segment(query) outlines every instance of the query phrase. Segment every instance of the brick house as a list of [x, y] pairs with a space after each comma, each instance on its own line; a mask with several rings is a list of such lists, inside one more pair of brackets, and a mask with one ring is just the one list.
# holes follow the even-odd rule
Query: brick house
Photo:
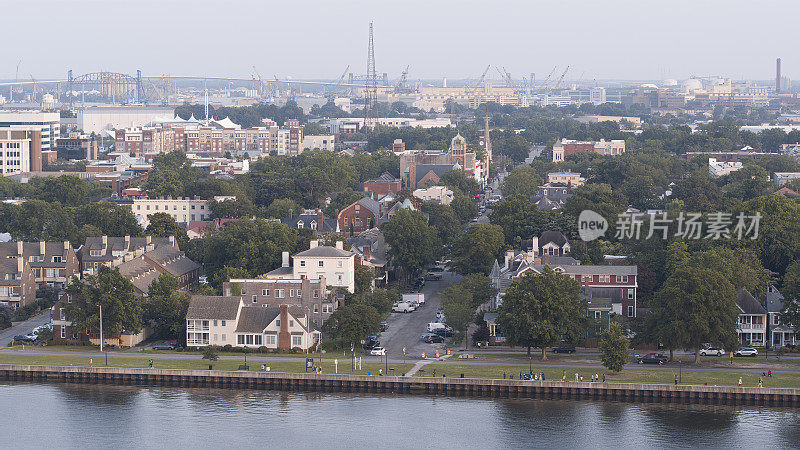
[[10, 242], [0, 243], [0, 258], [22, 257], [28, 264], [33, 272], [35, 280], [39, 287], [47, 285], [58, 288], [64, 288], [71, 277], [79, 274], [79, 263], [75, 252], [69, 241], [57, 242], [47, 242], [43, 241], [33, 242], [12, 241]]
[[247, 306], [255, 306], [276, 308], [283, 304], [298, 307], [311, 317], [311, 323], [316, 326], [321, 326], [337, 308], [337, 302], [330, 300], [324, 276], [318, 279], [232, 279], [228, 282], [223, 283], [223, 295], [232, 296], [232, 287], [238, 286], [243, 300]]
[[397, 178], [385, 171], [381, 176], [373, 180], [364, 181], [364, 190], [371, 198], [375, 199], [381, 195], [388, 194], [396, 194], [402, 189], [402, 180]]
[[367, 230], [379, 225], [380, 219], [383, 215], [383, 208], [381, 204], [369, 197], [365, 197], [348, 206], [339, 212], [337, 216], [340, 231], [351, 237], [359, 233]]
[[0, 259], [0, 304], [8, 306], [14, 309], [26, 306], [34, 302], [36, 298], [37, 285], [33, 271], [26, 259], [13, 255], [3, 255]]

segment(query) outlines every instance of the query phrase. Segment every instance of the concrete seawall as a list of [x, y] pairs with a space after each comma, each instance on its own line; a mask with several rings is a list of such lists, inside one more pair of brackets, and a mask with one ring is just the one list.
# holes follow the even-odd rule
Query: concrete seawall
[[295, 373], [127, 368], [17, 365], [0, 365], [0, 380], [14, 381], [57, 382], [128, 385], [282, 390], [304, 391], [384, 393], [499, 398], [536, 398], [606, 400], [616, 401], [778, 406], [783, 407], [800, 407], [800, 389], [685, 385], [671, 385], [538, 381], [499, 379], [435, 378]]

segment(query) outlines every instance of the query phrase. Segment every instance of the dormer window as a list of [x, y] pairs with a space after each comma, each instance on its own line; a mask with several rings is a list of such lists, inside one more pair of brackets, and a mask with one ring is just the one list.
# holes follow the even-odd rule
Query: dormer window
[[297, 228], [299, 229], [303, 229], [304, 227], [304, 222], [302, 221], [298, 221], [297, 224]]
[[98, 257], [102, 256], [102, 250], [90, 250], [90, 256], [94, 257]]
[[55, 255], [57, 256], [53, 256], [53, 262], [56, 263], [64, 263], [63, 256], [59, 255]]

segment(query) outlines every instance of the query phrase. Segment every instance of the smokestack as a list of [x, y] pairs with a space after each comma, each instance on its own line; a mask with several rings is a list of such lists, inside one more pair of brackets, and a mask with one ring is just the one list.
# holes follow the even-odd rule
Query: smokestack
[[282, 252], [282, 267], [289, 267], [289, 252]]
[[777, 58], [776, 63], [776, 94], [780, 94], [781, 92], [781, 58]]

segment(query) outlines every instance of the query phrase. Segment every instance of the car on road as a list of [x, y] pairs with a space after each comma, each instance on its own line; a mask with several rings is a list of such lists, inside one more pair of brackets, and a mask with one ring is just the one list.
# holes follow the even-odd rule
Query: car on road
[[405, 302], [395, 303], [392, 309], [393, 312], [409, 313], [412, 312], [416, 309], [412, 304]]
[[14, 341], [21, 342], [35, 342], [37, 338], [38, 337], [34, 334], [31, 334], [27, 335], [18, 335], [13, 338]]
[[656, 364], [661, 365], [668, 361], [666, 355], [658, 353], [649, 353], [639, 358], [638, 361], [639, 364]]
[[366, 342], [363, 346], [364, 351], [365, 350], [371, 350], [377, 347], [380, 347], [380, 343], [378, 340], [374, 339], [370, 339], [370, 340]]
[[153, 350], [175, 350], [176, 346], [171, 343], [164, 341], [166, 342], [155, 343], [152, 347]]
[[388, 327], [388, 323], [384, 321], [380, 323], [380, 330], [381, 332], [386, 331], [386, 330]]
[[375, 356], [385, 356], [386, 352], [385, 348], [381, 347], [375, 347], [370, 350], [370, 355]]
[[449, 328], [444, 323], [440, 322], [432, 322], [427, 324], [426, 329], [429, 332], [435, 332], [436, 330]]
[[433, 344], [434, 343], [441, 343], [445, 341], [444, 337], [434, 333], [427, 333], [422, 336], [422, 341]]
[[434, 333], [442, 337], [453, 337], [454, 335], [452, 328], [448, 327], [444, 328], [442, 328], [434, 330], [433, 333]]
[[758, 351], [754, 348], [749, 347], [745, 347], [735, 351], [733, 356], [740, 357], [755, 357], [758, 355]]
[[552, 348], [551, 352], [554, 353], [563, 353], [570, 354], [575, 353], [576, 350], [574, 346], [560, 346], [558, 347]]
[[700, 352], [699, 352], [701, 356], [722, 356], [726, 353], [723, 349], [715, 347], [707, 347], [709, 348], [701, 349]]

